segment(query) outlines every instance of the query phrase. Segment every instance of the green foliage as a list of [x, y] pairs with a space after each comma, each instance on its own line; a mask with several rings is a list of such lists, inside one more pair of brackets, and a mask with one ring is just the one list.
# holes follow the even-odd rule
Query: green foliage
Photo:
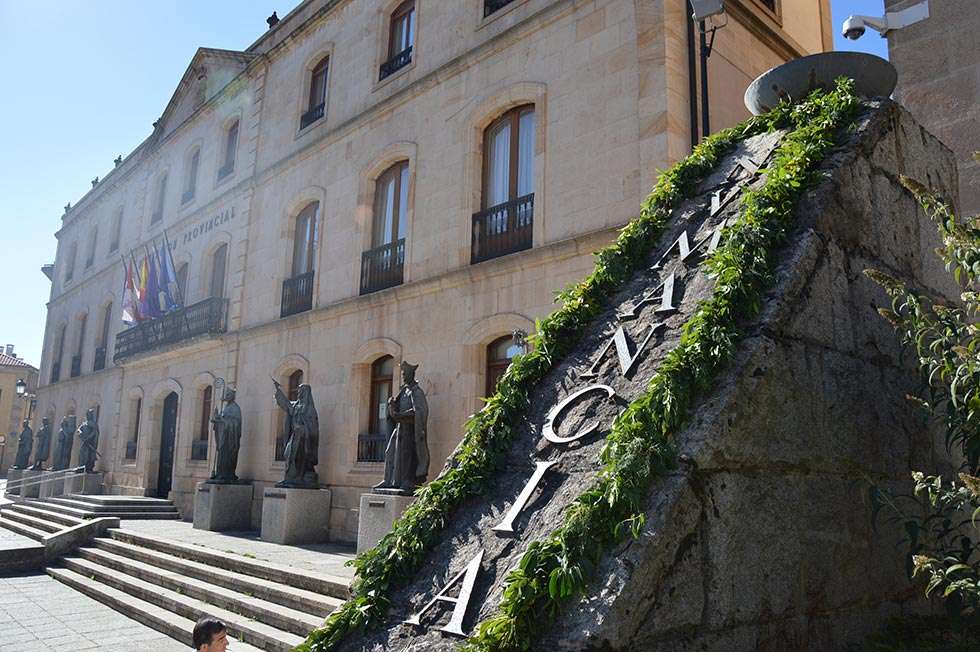
[[[723, 288], [687, 327], [680, 347], [664, 361], [648, 392], [619, 416], [602, 455], [605, 468], [597, 484], [574, 502], [555, 536], [532, 544], [508, 580], [501, 609], [505, 615], [482, 624], [472, 643], [484, 649], [528, 649], [533, 617], [553, 610], [584, 589], [588, 568], [612, 542], [629, 533], [637, 535], [643, 523], [640, 506], [650, 479], [673, 464], [673, 448], [668, 436], [681, 423], [694, 391], [706, 387], [715, 370], [730, 355], [736, 336], [734, 320], [757, 309], [759, 289], [768, 278], [768, 249], [757, 248], [778, 242], [791, 209], [813, 169], [832, 143], [833, 134], [857, 108], [851, 82], [842, 79], [835, 92], [817, 93], [795, 108], [787, 105], [709, 137], [685, 159], [663, 173], [635, 219], [622, 229], [615, 243], [596, 253], [593, 274], [558, 294], [559, 308], [537, 324], [530, 353], [515, 358], [481, 411], [467, 420], [463, 439], [440, 476], [418, 491], [417, 498], [378, 545], [351, 562], [357, 571], [351, 598], [295, 649], [301, 652], [325, 652], [334, 648], [349, 632], [381, 624], [389, 605], [388, 591], [412, 576], [443, 529], [451, 510], [467, 497], [480, 494], [492, 480], [528, 410], [532, 389], [559, 360], [572, 350], [613, 293], [637, 271], [662, 234], [674, 208], [693, 193], [696, 185], [737, 142], [748, 137], [790, 125], [797, 128], [781, 148], [768, 183], [745, 207], [741, 226], [734, 227], [727, 247], [712, 259], [711, 267]], [[734, 273], [730, 266], [744, 260], [752, 265], [744, 275]], [[730, 249], [734, 240], [739, 252]]]
[[[891, 308], [878, 310], [897, 330], [904, 347], [914, 351], [926, 383], [926, 397], [909, 397], [928, 414], [944, 422], [947, 449], [962, 451], [966, 470], [975, 473], [980, 462], [980, 334], [975, 324], [980, 308], [976, 288], [980, 273], [980, 231], [972, 225], [958, 222], [949, 205], [942, 198], [914, 180], [902, 176], [901, 180], [937, 227], [944, 246], [936, 250], [961, 290], [961, 306], [943, 305], [893, 277], [876, 270], [864, 271], [870, 278], [883, 287], [891, 299]], [[909, 496], [894, 496], [872, 487], [876, 518], [884, 506], [891, 515], [890, 520], [901, 524], [908, 547], [910, 576], [924, 580], [926, 597], [940, 597], [950, 618], [977, 617], [980, 610], [980, 546], [977, 542], [977, 519], [980, 514], [980, 479], [961, 472], [958, 482], [914, 472], [914, 492]]]
[[594, 484], [571, 504], [561, 525], [548, 538], [531, 542], [516, 568], [507, 576], [499, 615], [479, 624], [467, 647], [469, 651], [530, 650], [543, 615], [552, 614], [585, 591], [589, 571], [610, 547], [627, 536], [637, 537], [644, 523], [643, 506], [651, 481], [674, 464], [675, 452], [672, 436], [683, 425], [694, 399], [708, 390], [716, 374], [733, 356], [741, 321], [756, 314], [761, 307], [763, 290], [770, 284], [773, 254], [785, 237], [797, 201], [843, 126], [848, 125], [858, 106], [851, 81], [842, 79], [831, 93], [816, 92], [793, 109], [781, 108], [780, 118], [768, 127], [790, 126], [793, 130], [783, 139], [769, 168], [763, 187], [743, 194], [739, 218], [727, 231], [727, 240], [704, 264], [716, 282], [712, 296], [701, 303], [684, 327], [680, 344], [665, 357], [643, 395], [629, 405], [614, 422], [601, 455], [603, 468]]

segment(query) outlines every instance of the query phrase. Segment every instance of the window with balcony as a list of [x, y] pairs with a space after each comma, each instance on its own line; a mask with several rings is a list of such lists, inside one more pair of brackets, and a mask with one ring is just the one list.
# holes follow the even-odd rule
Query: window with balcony
[[121, 228], [123, 213], [123, 208], [116, 209], [111, 226], [111, 234], [109, 246], [109, 253], [114, 253], [119, 249], [121, 233]]
[[482, 210], [472, 216], [471, 262], [475, 263], [531, 248], [533, 227], [535, 127], [535, 111], [533, 105], [524, 105], [510, 110], [491, 124], [484, 133], [484, 144]]
[[329, 76], [329, 55], [321, 59], [314, 67], [311, 73], [309, 90], [306, 111], [302, 114], [300, 122], [300, 129], [304, 129], [323, 117], [325, 113]]
[[385, 356], [376, 360], [371, 367], [369, 415], [368, 433], [358, 435], [357, 462], [384, 462], [384, 453], [388, 437], [390, 433], [388, 429], [387, 408], [388, 399], [392, 396], [394, 372], [394, 359], [390, 356]]
[[411, 62], [416, 26], [415, 0], [406, 0], [391, 14], [389, 36], [386, 61], [380, 65], [379, 80], [383, 80], [406, 66]]
[[211, 261], [211, 273], [209, 289], [209, 296], [212, 298], [223, 298], [225, 295], [225, 281], [228, 244], [223, 244], [212, 254]]
[[201, 410], [197, 433], [195, 438], [192, 442], [191, 451], [191, 460], [207, 460], [209, 441], [210, 422], [212, 407], [212, 386], [207, 386], [202, 390], [201, 397]]
[[87, 319], [87, 314], [83, 314], [79, 320], [79, 327], [77, 344], [76, 349], [76, 353], [72, 356], [71, 363], [70, 377], [75, 378], [81, 374], [81, 370], [82, 354], [84, 345]]
[[61, 367], [64, 351], [65, 342], [67, 330], [67, 324], [63, 324], [60, 328], [57, 336], [54, 356], [51, 370], [50, 383], [55, 383], [59, 381], [61, 376]]
[[[287, 430], [286, 418], [285, 414], [281, 414], [279, 425], [279, 434], [276, 438], [275, 445], [275, 454], [274, 459], [277, 461], [285, 461], [285, 447], [288, 435]], [[296, 401], [298, 398], [298, 390], [303, 381], [303, 370], [296, 370], [289, 375], [287, 381], [286, 394], [289, 401]]]
[[142, 398], [135, 398], [134, 417], [132, 432], [132, 438], [126, 443], [125, 460], [135, 460], [137, 455], [138, 440], [139, 436], [141, 414]]
[[389, 168], [376, 180], [373, 222], [372, 227], [372, 248], [362, 254], [361, 285], [360, 294], [366, 294], [398, 285], [403, 282], [403, 273], [407, 224], [407, 212], [409, 200], [409, 168], [408, 161], [402, 161]]
[[112, 304], [110, 301], [105, 307], [103, 311], [102, 322], [102, 327], [100, 333], [100, 337], [96, 347], [93, 366], [93, 371], [98, 371], [104, 369], [106, 365], [106, 359], [110, 328], [111, 324]]
[[314, 270], [314, 255], [317, 230], [319, 202], [309, 202], [297, 216], [295, 220], [291, 267], [291, 276], [283, 282], [281, 306], [281, 317], [287, 316], [310, 310], [312, 305]]
[[493, 341], [487, 348], [486, 379], [486, 392], [485, 396], [489, 397], [493, 394], [500, 379], [506, 371], [514, 357], [524, 351], [513, 335], [507, 335]]
[[187, 168], [184, 190], [182, 194], [182, 203], [185, 204], [193, 200], [196, 194], [197, 183], [200, 160], [200, 148], [196, 147], [189, 158]]
[[185, 305], [188, 295], [187, 287], [188, 269], [188, 263], [185, 262], [178, 266], [176, 273], [176, 279], [178, 290], [180, 296], [178, 300], [181, 305]]
[[88, 249], [86, 257], [85, 268], [87, 269], [93, 266], [95, 258], [98, 238], [98, 226], [96, 224], [92, 230], [89, 238]]
[[168, 178], [168, 174], [164, 173], [158, 180], [157, 185], [153, 212], [151, 218], [151, 224], [155, 224], [162, 221], [165, 207], [166, 193]]
[[235, 120], [227, 129], [225, 133], [225, 139], [224, 156], [222, 164], [218, 171], [218, 180], [220, 181], [230, 175], [235, 170], [235, 163], [239, 134], [239, 120]]
[[73, 242], [69, 247], [65, 264], [65, 269], [64, 282], [67, 283], [72, 281], [74, 274], [75, 263], [77, 255], [77, 242]]

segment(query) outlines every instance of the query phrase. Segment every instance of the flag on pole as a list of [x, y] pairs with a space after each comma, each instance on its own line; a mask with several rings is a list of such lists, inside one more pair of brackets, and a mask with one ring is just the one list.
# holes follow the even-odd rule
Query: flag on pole
[[160, 296], [160, 288], [158, 274], [158, 265], [152, 250], [144, 245], [145, 253], [145, 258], [148, 269], [146, 285], [146, 289], [148, 312], [150, 318], [156, 318], [162, 315]]
[[124, 271], [124, 287], [122, 297], [122, 322], [130, 327], [135, 324], [140, 320], [136, 300], [136, 290], [133, 275], [133, 267], [123, 259]]
[[163, 303], [166, 312], [178, 309], [181, 304], [179, 291], [177, 287], [176, 272], [174, 268], [172, 257], [169, 248], [169, 244], [164, 233], [164, 241], [157, 249], [157, 259], [159, 263], [159, 281]]
[[137, 305], [141, 321], [152, 318], [147, 295], [147, 282], [149, 273], [145, 256], [138, 268], [137, 277]]

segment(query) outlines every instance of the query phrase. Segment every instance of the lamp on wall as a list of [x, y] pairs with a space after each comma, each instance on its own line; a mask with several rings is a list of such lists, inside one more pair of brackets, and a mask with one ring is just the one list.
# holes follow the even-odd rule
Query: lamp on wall
[[36, 404], [36, 395], [27, 392], [27, 383], [20, 377], [15, 384], [15, 389], [17, 396], [28, 401], [28, 406], [27, 421], [30, 422], [33, 410]]

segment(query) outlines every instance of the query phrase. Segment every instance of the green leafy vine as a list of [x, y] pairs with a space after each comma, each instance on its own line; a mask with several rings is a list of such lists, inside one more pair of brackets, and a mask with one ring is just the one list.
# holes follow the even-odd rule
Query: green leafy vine
[[643, 527], [641, 504], [650, 480], [673, 464], [673, 448], [669, 436], [681, 424], [692, 399], [732, 353], [737, 334], [735, 320], [759, 310], [760, 292], [769, 279], [770, 249], [781, 240], [794, 204], [833, 141], [834, 132], [847, 122], [858, 106], [850, 80], [840, 80], [832, 92], [817, 91], [797, 106], [785, 105], [707, 138], [686, 158], [661, 175], [653, 191], [641, 206], [640, 215], [623, 228], [615, 242], [596, 253], [594, 270], [586, 279], [557, 294], [561, 307], [537, 324], [530, 353], [514, 359], [483, 409], [467, 421], [462, 441], [440, 475], [417, 493], [417, 499], [376, 547], [352, 561], [356, 574], [349, 599], [298, 647], [297, 652], [326, 652], [335, 648], [350, 632], [382, 625], [389, 605], [388, 591], [411, 578], [442, 531], [453, 508], [488, 487], [530, 405], [531, 390], [560, 359], [571, 351], [612, 294], [632, 276], [658, 241], [674, 209], [694, 192], [697, 181], [710, 172], [724, 154], [744, 138], [785, 127], [795, 128], [780, 147], [764, 188], [744, 198], [742, 216], [731, 229], [727, 244], [705, 262], [718, 281], [717, 290], [685, 327], [681, 344], [661, 365], [647, 392], [618, 417], [601, 458], [605, 467], [596, 485], [574, 502], [558, 531], [549, 539], [532, 543], [507, 583], [500, 616], [481, 624], [469, 645], [482, 650], [529, 649], [534, 616], [555, 609], [585, 588], [587, 567], [614, 541]]

